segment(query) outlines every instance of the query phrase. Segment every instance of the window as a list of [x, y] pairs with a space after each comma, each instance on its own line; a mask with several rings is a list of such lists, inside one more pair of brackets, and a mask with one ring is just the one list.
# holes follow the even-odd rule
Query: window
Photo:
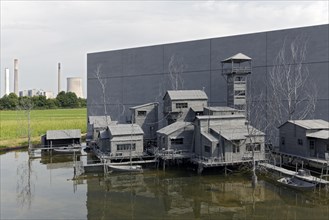
[[329, 153], [329, 144], [327, 144], [326, 151], [328, 151]]
[[235, 91], [235, 96], [245, 96], [245, 90], [235, 90], [234, 93]]
[[246, 145], [246, 151], [252, 152], [254, 147], [254, 151], [256, 152], [260, 152], [261, 150], [261, 145], [262, 144], [258, 143], [249, 144], [251, 143], [247, 144]]
[[188, 103], [176, 103], [176, 108], [188, 108]]
[[182, 145], [183, 143], [183, 138], [171, 138], [171, 144], [174, 145]]
[[315, 147], [315, 141], [314, 140], [310, 140], [309, 144], [310, 148], [310, 149], [314, 149]]
[[302, 139], [298, 139], [297, 141], [298, 145], [303, 145], [303, 140]]
[[204, 150], [206, 153], [210, 153], [211, 151], [211, 147], [209, 146], [204, 146]]
[[146, 113], [148, 112], [144, 111], [137, 111], [137, 116], [146, 116]]
[[281, 137], [281, 145], [285, 145], [285, 137]]
[[240, 151], [240, 141], [238, 140], [236, 141], [232, 141], [233, 153], [239, 153]]
[[135, 151], [136, 149], [136, 145], [134, 144], [117, 144], [117, 151], [130, 151], [130, 147], [132, 151]]

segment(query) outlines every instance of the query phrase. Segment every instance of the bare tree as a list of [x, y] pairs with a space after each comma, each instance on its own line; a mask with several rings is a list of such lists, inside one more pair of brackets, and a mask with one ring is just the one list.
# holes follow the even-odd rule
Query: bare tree
[[179, 60], [174, 56], [176, 55], [172, 55], [169, 62], [168, 67], [169, 74], [170, 84], [172, 90], [178, 90], [183, 88], [184, 86], [184, 82], [181, 76], [181, 75], [184, 70], [185, 66], [182, 61], [183, 60]]
[[304, 63], [307, 52], [307, 40], [305, 36], [299, 35], [289, 44], [288, 44], [286, 39], [283, 45], [275, 59], [273, 67], [269, 74], [269, 89], [268, 112], [268, 122], [271, 124], [272, 130], [270, 137], [273, 141], [277, 142], [277, 127], [288, 120], [293, 120], [304, 119], [312, 116], [315, 110], [317, 98], [317, 91], [314, 83], [310, 82], [309, 71]]
[[19, 111], [23, 111], [27, 118], [27, 129], [28, 145], [29, 153], [32, 147], [32, 143], [31, 136], [32, 138], [31, 120], [31, 112], [33, 108], [34, 107], [33, 102], [30, 97], [24, 97], [20, 98], [17, 108]]

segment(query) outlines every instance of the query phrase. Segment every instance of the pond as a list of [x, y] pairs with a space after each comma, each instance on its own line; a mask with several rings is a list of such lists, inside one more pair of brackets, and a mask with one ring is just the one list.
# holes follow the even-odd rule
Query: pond
[[[165, 171], [154, 169], [147, 170], [142, 174], [112, 174], [106, 175], [94, 173], [74, 178], [73, 157], [69, 156], [44, 157], [30, 160], [26, 151], [16, 151], [0, 155], [1, 169], [1, 200], [0, 219], [329, 219], [329, 192], [323, 189], [315, 192], [299, 192], [279, 186], [273, 181], [266, 181], [260, 178], [258, 186], [253, 190], [249, 177], [241, 174], [233, 174], [226, 176], [220, 173], [213, 173], [199, 176], [194, 172], [181, 169], [169, 169]], [[82, 155], [79, 160], [86, 160], [86, 156]]]

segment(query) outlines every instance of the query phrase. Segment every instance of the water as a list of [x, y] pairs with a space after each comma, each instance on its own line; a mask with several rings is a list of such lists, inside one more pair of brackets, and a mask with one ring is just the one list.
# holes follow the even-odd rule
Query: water
[[[168, 170], [164, 172], [160, 170], [149, 170], [141, 174], [111, 174], [105, 177], [101, 174], [90, 174], [76, 180], [72, 180], [74, 176], [72, 157], [57, 157], [29, 160], [26, 152], [11, 152], [0, 155], [1, 169], [1, 200], [0, 219], [325, 219], [329, 220], [329, 195], [327, 191], [303, 193], [281, 187], [273, 182], [260, 180], [256, 190], [251, 187], [250, 178], [242, 175], [230, 175], [226, 177], [222, 174], [211, 174], [199, 176], [184, 170]], [[87, 157], [81, 157], [82, 161]]]

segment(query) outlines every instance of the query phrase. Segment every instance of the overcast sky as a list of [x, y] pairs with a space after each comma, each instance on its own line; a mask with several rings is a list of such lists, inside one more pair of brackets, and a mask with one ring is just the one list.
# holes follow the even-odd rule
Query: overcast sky
[[[19, 58], [19, 90], [36, 88], [57, 93], [57, 63], [60, 62], [62, 66], [62, 90], [66, 90], [66, 77], [75, 76], [82, 77], [84, 82], [84, 92], [86, 96], [86, 53], [94, 52], [191, 40], [290, 28], [323, 24], [329, 24], [328, 0], [322, 1], [207, 1], [95, 1], [11, 1], [1, 0], [1, 76], [0, 80], [1, 90], [1, 98], [4, 93], [4, 69], [9, 67], [11, 76], [13, 76], [13, 60]], [[13, 77], [11, 79], [10, 91], [13, 91]]]

